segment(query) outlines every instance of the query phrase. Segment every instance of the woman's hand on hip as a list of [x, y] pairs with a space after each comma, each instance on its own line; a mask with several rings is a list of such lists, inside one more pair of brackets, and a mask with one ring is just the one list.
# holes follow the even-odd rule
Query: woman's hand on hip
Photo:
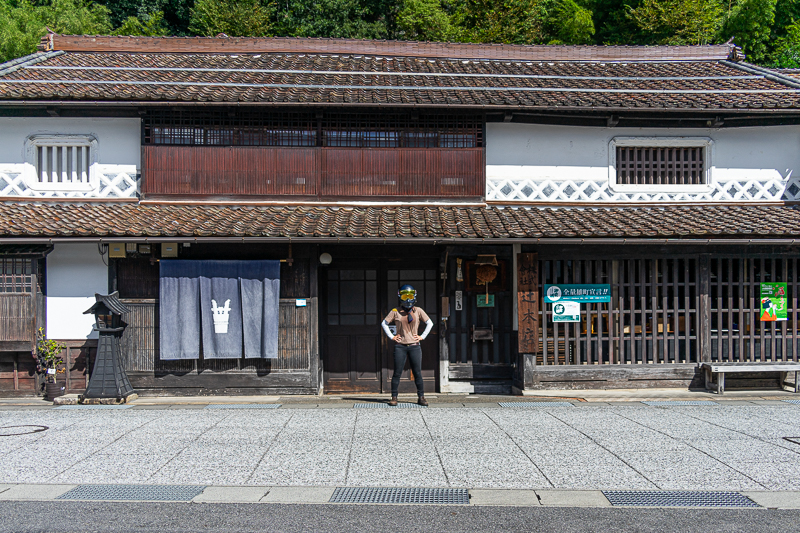
[[401, 340], [401, 336], [399, 335], [395, 335], [392, 340], [399, 343]]
[[422, 339], [422, 337], [415, 333], [414, 335], [413, 333], [413, 337], [416, 342], [420, 342]]

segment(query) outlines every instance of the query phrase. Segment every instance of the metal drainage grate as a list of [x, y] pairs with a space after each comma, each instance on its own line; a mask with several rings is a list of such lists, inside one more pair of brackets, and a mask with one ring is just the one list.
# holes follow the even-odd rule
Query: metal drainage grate
[[99, 500], [106, 501], [115, 500], [138, 501], [189, 501], [203, 492], [206, 486], [180, 485], [81, 485], [56, 498], [60, 500]]
[[548, 402], [533, 401], [529, 402], [497, 402], [502, 407], [511, 407], [515, 408], [520, 407], [526, 408], [541, 407], [574, 407], [572, 403], [566, 402]]
[[374, 487], [370, 488], [352, 487], [337, 487], [328, 503], [358, 503], [381, 504], [418, 504], [469, 505], [468, 489], [420, 488], [394, 488]]
[[124, 409], [128, 409], [132, 407], [132, 405], [127, 404], [123, 405], [65, 405], [56, 407], [53, 409], [60, 410], [107, 410]]
[[696, 401], [643, 401], [642, 403], [652, 406], [713, 406], [720, 405], [715, 402], [711, 401], [694, 400]]
[[205, 407], [205, 409], [275, 409], [279, 408], [283, 404], [210, 404]]
[[675, 491], [602, 491], [613, 506], [644, 506], [667, 507], [761, 507], [745, 496], [736, 492]]
[[786, 403], [787, 403], [800, 405], [800, 400], [791, 399], [789, 400], [781, 400]]
[[396, 406], [390, 406], [385, 403], [356, 403], [352, 406], [355, 408], [420, 408], [423, 407], [415, 403], [400, 403]]

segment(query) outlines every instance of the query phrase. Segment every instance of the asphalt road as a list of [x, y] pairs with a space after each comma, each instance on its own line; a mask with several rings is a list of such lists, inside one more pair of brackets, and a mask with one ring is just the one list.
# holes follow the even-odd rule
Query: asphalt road
[[219, 504], [79, 502], [0, 502], [0, 532], [16, 532], [90, 533], [97, 532], [259, 532], [352, 532], [369, 531], [392, 532], [465, 532], [484, 531], [493, 532], [518, 531], [557, 532], [561, 533], [595, 531], [609, 532], [660, 531], [744, 532], [751, 533], [796, 531], [800, 518], [800, 510], [749, 510], [578, 508], [485, 507], [435, 506], [317, 505]]

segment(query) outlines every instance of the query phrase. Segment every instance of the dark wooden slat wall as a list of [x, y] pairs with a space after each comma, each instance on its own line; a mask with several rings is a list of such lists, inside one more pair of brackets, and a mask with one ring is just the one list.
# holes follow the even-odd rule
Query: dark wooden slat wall
[[[158, 357], [158, 301], [153, 299], [146, 300], [128, 299], [122, 301], [132, 310], [122, 317], [129, 324], [122, 338], [122, 348], [125, 370], [132, 372], [158, 373], [181, 372], [200, 372], [205, 371], [258, 373], [262, 371], [310, 371], [312, 364], [311, 358], [316, 355], [313, 339], [316, 326], [317, 298], [309, 298], [305, 307], [296, 307], [296, 299], [281, 299], [279, 313], [279, 337], [278, 341], [279, 357], [273, 360], [259, 359], [208, 359], [176, 361], [161, 361]], [[267, 387], [269, 378], [265, 378]]]
[[[506, 280], [506, 285], [489, 291], [495, 300], [494, 307], [477, 308], [477, 295], [487, 293], [484, 286], [470, 288], [468, 281], [468, 274], [465, 262], [463, 266], [464, 282], [457, 282], [457, 264], [454, 257], [448, 262], [448, 279], [452, 280], [448, 292], [451, 309], [448, 327], [449, 357], [452, 378], [456, 379], [457, 374], [467, 372], [475, 379], [485, 378], [493, 379], [498, 377], [494, 371], [489, 370], [489, 365], [502, 366], [501, 376], [511, 378], [511, 365], [516, 356], [517, 341], [513, 326], [513, 300], [517, 294], [512, 294], [510, 280]], [[472, 340], [471, 333], [473, 326], [486, 328], [493, 326], [493, 340]], [[462, 290], [463, 310], [455, 310], [456, 290]], [[471, 365], [472, 369], [460, 369], [459, 365]]]
[[[798, 361], [798, 355], [798, 258], [775, 258], [711, 257], [709, 261], [710, 313], [709, 341], [710, 349], [709, 360], [714, 362], [767, 361]], [[787, 321], [765, 322], [760, 321], [760, 286], [761, 282], [787, 282], [788, 304]]]
[[30, 293], [11, 294], [7, 294], [0, 293], [0, 341], [24, 341], [31, 342], [35, 335], [35, 316], [34, 295]]
[[144, 145], [143, 150], [143, 194], [148, 195], [226, 195], [331, 197], [346, 196], [461, 197], [482, 197], [485, 191], [485, 157], [483, 148], [397, 148], [257, 147], [242, 146], [224, 147], [199, 147]]
[[[664, 258], [660, 259], [594, 260], [540, 260], [540, 331], [541, 341], [537, 359], [538, 365], [581, 365], [694, 363], [699, 361], [699, 316], [698, 261], [692, 258]], [[544, 304], [543, 289], [544, 284], [607, 284], [611, 286], [612, 295], [610, 303], [581, 303], [581, 323], [552, 323], [552, 304]]]
[[6, 352], [0, 354], [0, 393], [12, 395], [15, 393], [26, 395], [31, 395], [35, 394], [37, 387], [36, 363], [31, 353], [25, 352]]

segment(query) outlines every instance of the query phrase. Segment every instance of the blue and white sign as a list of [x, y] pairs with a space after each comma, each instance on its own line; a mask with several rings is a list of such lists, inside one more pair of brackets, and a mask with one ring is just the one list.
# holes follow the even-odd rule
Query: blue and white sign
[[546, 303], [553, 303], [566, 301], [584, 303], [608, 303], [611, 299], [611, 290], [609, 284], [575, 284], [553, 285], [546, 284], [544, 288]]
[[580, 322], [580, 305], [578, 302], [568, 301], [564, 301], [553, 304], [553, 312], [552, 316], [553, 322]]

